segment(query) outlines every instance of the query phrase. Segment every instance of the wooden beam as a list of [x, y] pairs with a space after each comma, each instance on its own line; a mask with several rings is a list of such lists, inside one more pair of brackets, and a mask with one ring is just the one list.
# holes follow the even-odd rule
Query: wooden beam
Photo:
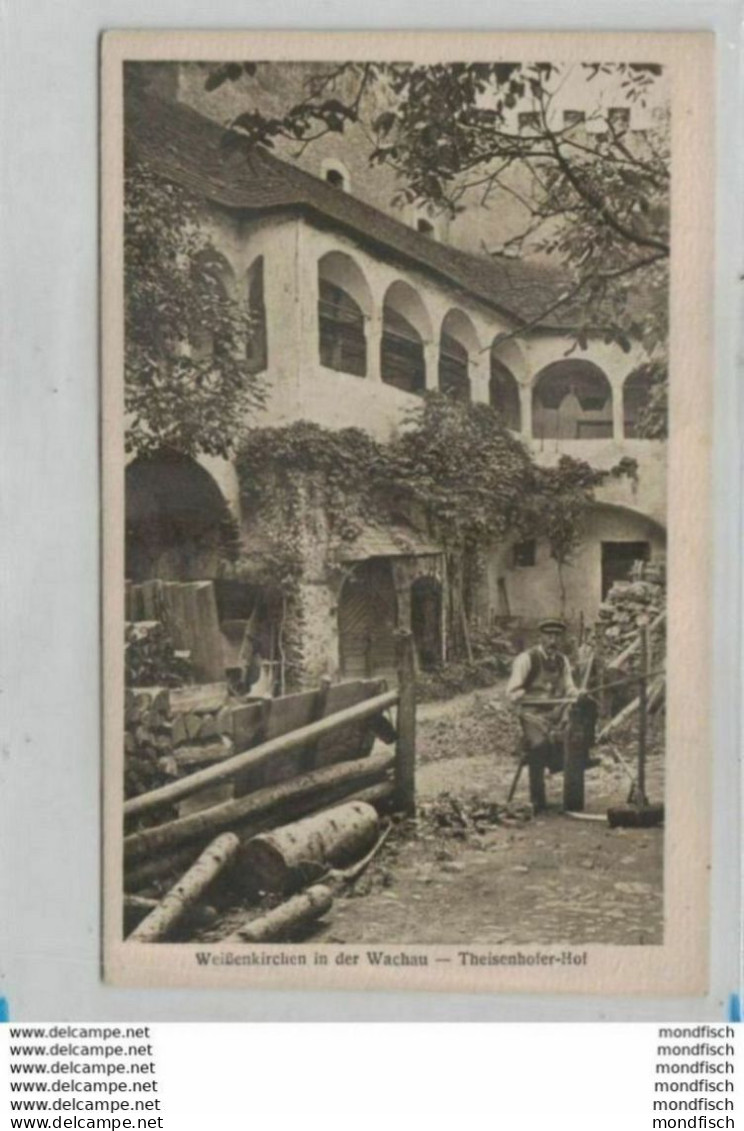
[[407, 815], [414, 816], [416, 807], [415, 790], [416, 707], [414, 644], [412, 634], [407, 631], [399, 631], [397, 642], [398, 684], [397, 735], [395, 765], [395, 784], [397, 805]]
[[285, 735], [280, 736], [226, 760], [220, 764], [205, 769], [152, 791], [129, 799], [124, 805], [124, 817], [135, 816], [159, 807], [169, 805], [210, 785], [230, 780], [243, 771], [259, 767], [276, 757], [294, 750], [320, 738], [349, 723], [358, 721], [379, 713], [396, 703], [399, 697], [397, 690], [384, 693]]
[[[607, 671], [619, 670], [628, 659], [638, 651], [641, 645], [641, 636], [640, 631], [624, 651], [607, 664]], [[667, 613], [663, 610], [648, 627], [649, 634], [662, 624]]]
[[238, 837], [231, 833], [225, 833], [212, 842], [188, 871], [166, 895], [153, 911], [139, 924], [128, 938], [127, 942], [152, 943], [163, 939], [182, 919], [197, 902], [219, 873], [234, 859], [240, 843]]
[[176, 847], [235, 827], [246, 821], [255, 820], [272, 813], [276, 820], [282, 820], [285, 809], [294, 805], [308, 803], [315, 807], [324, 803], [326, 795], [340, 787], [368, 784], [383, 777], [392, 768], [393, 758], [390, 753], [386, 753], [335, 765], [305, 774], [276, 785], [263, 788], [238, 799], [228, 801], [158, 826], [141, 830], [126, 837], [124, 841], [124, 858], [127, 865], [149, 856], [171, 851]]

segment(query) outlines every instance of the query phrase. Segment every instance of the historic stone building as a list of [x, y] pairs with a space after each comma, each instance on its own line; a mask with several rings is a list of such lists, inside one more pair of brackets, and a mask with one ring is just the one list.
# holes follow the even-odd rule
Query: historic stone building
[[[640, 390], [629, 377], [644, 358], [639, 346], [627, 353], [597, 336], [576, 350], [570, 327], [554, 317], [532, 325], [555, 296], [561, 279], [538, 264], [498, 261], [459, 250], [411, 217], [407, 224], [357, 197], [345, 176], [346, 162], [326, 155], [322, 177], [258, 149], [249, 157], [225, 154], [220, 126], [180, 102], [139, 94], [129, 105], [128, 134], [152, 168], [204, 200], [204, 224], [218, 258], [220, 277], [228, 292], [250, 307], [260, 328], [250, 345], [252, 366], [265, 374], [270, 397], [259, 424], [276, 425], [303, 419], [331, 428], [358, 426], [382, 441], [392, 437], [423, 390], [440, 389], [458, 397], [496, 405], [539, 462], [553, 463], [565, 453], [607, 469], [627, 455], [638, 461], [638, 479], [616, 478], [600, 489], [583, 548], [564, 573], [565, 615], [592, 621], [607, 587], [637, 558], [658, 555], [665, 546], [665, 445], [634, 435]], [[367, 529], [343, 554], [343, 568], [328, 576], [325, 531], [320, 526], [309, 532], [303, 579], [303, 653], [307, 677], [385, 673], [392, 667], [394, 627], [413, 625], [422, 664], [437, 662], [446, 647], [441, 547], [406, 525]], [[129, 554], [136, 576], [214, 576], [215, 552], [209, 533], [209, 514], [233, 515], [248, 542], [258, 535], [242, 505], [235, 468], [222, 461], [181, 462], [177, 487], [153, 484], [158, 468], [129, 467], [128, 529], [146, 523], [151, 499], [160, 492], [159, 515], [184, 506], [193, 492], [194, 507], [204, 515], [204, 536], [185, 553], [163, 544], [148, 555]], [[494, 545], [488, 559], [477, 609], [484, 622], [503, 615], [528, 621], [559, 609], [559, 578], [546, 546], [540, 542]]]

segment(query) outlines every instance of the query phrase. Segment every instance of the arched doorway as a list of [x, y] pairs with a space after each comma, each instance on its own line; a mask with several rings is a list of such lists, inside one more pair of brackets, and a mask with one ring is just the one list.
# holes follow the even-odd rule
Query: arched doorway
[[419, 668], [424, 671], [431, 670], [439, 665], [442, 659], [442, 599], [441, 586], [438, 580], [432, 577], [422, 577], [415, 580], [411, 587], [411, 627], [414, 640]]
[[346, 678], [394, 677], [396, 665], [394, 633], [397, 625], [397, 601], [390, 563], [386, 558], [373, 558], [359, 563], [344, 583], [340, 595], [338, 611], [339, 644], [341, 673]]
[[164, 452], [148, 458], [138, 457], [126, 468], [126, 577], [135, 582], [158, 578], [163, 580], [188, 581], [215, 578], [221, 558], [230, 553], [234, 531], [229, 509], [215, 481], [195, 460], [177, 453]]

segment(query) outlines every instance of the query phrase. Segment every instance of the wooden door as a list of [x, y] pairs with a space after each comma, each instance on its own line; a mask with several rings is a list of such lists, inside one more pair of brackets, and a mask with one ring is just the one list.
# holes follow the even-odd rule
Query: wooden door
[[389, 678], [395, 673], [395, 630], [397, 622], [397, 603], [389, 560], [385, 559], [371, 559], [357, 566], [352, 576], [345, 582], [341, 592], [338, 614], [341, 671], [344, 678], [367, 678], [378, 677]]

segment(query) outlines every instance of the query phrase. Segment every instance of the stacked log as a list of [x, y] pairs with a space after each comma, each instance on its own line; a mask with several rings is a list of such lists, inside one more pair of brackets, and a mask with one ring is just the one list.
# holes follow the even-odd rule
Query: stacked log
[[[125, 691], [124, 743], [126, 772], [125, 795], [129, 797], [144, 793], [174, 778], [184, 776], [233, 756], [235, 752], [233, 737], [233, 716], [228, 704], [228, 691], [226, 682], [178, 687], [128, 687]], [[191, 808], [203, 804], [198, 798]]]
[[160, 687], [134, 687], [125, 689], [124, 734], [125, 766], [125, 796], [130, 797], [155, 788], [168, 780], [172, 775], [171, 757], [172, 745], [169, 705], [169, 689]]
[[173, 756], [176, 772], [180, 776], [220, 761], [234, 754], [232, 713], [228, 707], [228, 690], [226, 682], [184, 687], [173, 691], [170, 698]]
[[191, 660], [189, 651], [178, 651], [161, 620], [144, 619], [125, 623], [125, 682], [130, 686], [161, 684], [168, 686], [178, 686], [191, 677]]

